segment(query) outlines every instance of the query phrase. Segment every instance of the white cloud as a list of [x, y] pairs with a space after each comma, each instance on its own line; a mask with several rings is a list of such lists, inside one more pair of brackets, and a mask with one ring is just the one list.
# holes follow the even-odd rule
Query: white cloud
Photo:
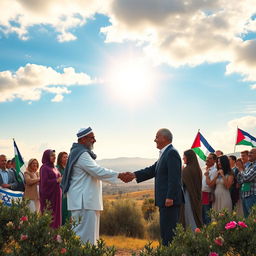
[[[234, 150], [236, 139], [237, 131], [237, 127], [249, 133], [253, 136], [256, 136], [256, 116], [248, 115], [249, 116], [244, 116], [240, 118], [234, 119], [229, 121], [224, 129], [210, 133], [208, 137], [206, 138], [211, 145], [212, 145], [215, 150], [219, 149], [226, 153], [230, 153], [234, 152]], [[241, 146], [237, 146], [235, 151], [242, 151], [240, 150], [251, 148], [249, 147]]]
[[243, 41], [243, 36], [250, 32], [256, 32], [256, 22], [252, 19], [255, 12], [252, 6], [256, 6], [256, 0], [247, 0], [243, 1], [229, 0], [218, 0], [214, 1], [206, 0], [171, 1], [165, 0], [113, 0], [107, 12], [112, 24], [100, 30], [106, 34], [106, 42], [121, 42], [128, 39], [144, 44], [145, 53], [150, 56], [159, 63], [164, 62], [174, 66], [189, 65], [193, 66], [206, 62], [212, 63], [217, 62], [226, 62], [230, 64], [227, 67], [227, 75], [236, 72], [243, 74], [245, 80], [256, 81], [256, 73], [254, 72], [256, 65], [256, 40]]
[[66, 0], [44, 0], [46, 1], [38, 0], [37, 1], [31, 0], [14, 0], [10, 2], [9, 0], [0, 0], [0, 9], [5, 11], [1, 12], [0, 21], [0, 31], [7, 33], [17, 33], [22, 40], [28, 39], [28, 28], [34, 25], [49, 25], [55, 28], [57, 32], [59, 32], [58, 40], [61, 42], [73, 40], [76, 38], [70, 31], [71, 29], [85, 24], [86, 20], [94, 15], [99, 8], [99, 0], [90, 1], [92, 0], [76, 0], [72, 1]]
[[59, 33], [57, 39], [61, 42], [75, 40], [77, 36], [73, 35], [73, 29], [85, 24], [88, 19], [92, 19], [96, 13], [102, 13], [109, 17], [110, 25], [101, 29], [106, 36], [106, 42], [121, 42], [131, 40], [141, 45], [145, 53], [158, 63], [166, 63], [173, 66], [189, 65], [194, 66], [206, 62], [210, 63], [227, 62], [226, 74], [241, 73], [246, 81], [256, 81], [256, 39], [245, 40], [247, 33], [256, 33], [256, 25], [255, 12], [256, 0], [245, 0], [241, 1], [233, 0], [188, 0], [184, 1], [176, 0], [110, 0], [106, 1], [94, 0], [40, 0], [36, 1], [30, 0], [13, 0], [11, 5], [9, 0], [0, 0], [0, 10], [6, 10], [0, 14], [0, 29], [5, 33], [17, 33], [21, 39], [28, 39], [28, 28], [34, 25], [50, 25]]
[[[95, 81], [90, 78], [90, 76], [84, 73], [76, 73], [74, 68], [70, 67], [64, 68], [62, 73], [55, 71], [53, 68], [40, 65], [32, 64], [28, 64], [25, 66], [19, 68], [16, 72], [12, 72], [8, 70], [0, 72], [0, 102], [10, 101], [16, 98], [19, 98], [25, 101], [35, 101], [40, 99], [43, 91], [51, 93], [56, 94], [52, 101], [57, 103], [63, 99], [63, 94], [68, 94], [72, 92], [66, 88], [67, 86], [78, 85], [82, 86], [91, 84]], [[57, 85], [59, 87], [52, 87]]]
[[55, 102], [61, 102], [63, 100], [64, 96], [62, 94], [59, 94], [55, 95], [55, 97], [50, 101]]
[[232, 128], [236, 128], [237, 126], [242, 129], [248, 130], [248, 132], [254, 132], [256, 136], [256, 116], [245, 116], [243, 117], [232, 120], [228, 122], [228, 127]]

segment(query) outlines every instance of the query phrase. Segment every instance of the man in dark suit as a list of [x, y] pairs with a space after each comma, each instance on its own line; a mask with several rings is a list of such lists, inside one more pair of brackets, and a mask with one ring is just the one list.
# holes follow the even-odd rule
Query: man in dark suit
[[167, 129], [161, 129], [157, 132], [155, 140], [157, 148], [160, 150], [160, 155], [158, 161], [153, 165], [144, 169], [137, 171], [133, 173], [126, 173], [120, 178], [126, 182], [136, 179], [137, 183], [150, 179], [155, 177], [155, 204], [159, 207], [160, 217], [160, 227], [162, 242], [163, 246], [168, 246], [172, 240], [174, 235], [174, 230], [178, 221], [179, 217], [180, 206], [184, 201], [182, 186], [181, 181], [181, 159], [177, 150], [173, 147], [172, 142], [172, 133]]

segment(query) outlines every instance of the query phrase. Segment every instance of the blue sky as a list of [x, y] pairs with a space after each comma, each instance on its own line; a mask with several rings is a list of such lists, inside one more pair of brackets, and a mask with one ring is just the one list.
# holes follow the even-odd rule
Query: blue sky
[[[133, 156], [154, 158], [158, 155], [153, 139], [158, 128], [167, 127], [174, 133], [174, 144], [180, 152], [190, 147], [199, 128], [214, 149], [223, 149], [226, 153], [233, 151], [236, 128], [238, 126], [256, 136], [256, 130], [255, 75], [256, 59], [255, 20], [246, 0], [243, 6], [244, 15], [239, 16], [239, 6], [228, 6], [225, 12], [238, 13], [223, 22], [224, 14], [216, 12], [212, 20], [206, 19], [210, 27], [204, 28], [201, 23], [190, 24], [191, 30], [179, 32], [180, 23], [173, 23], [171, 29], [164, 24], [172, 19], [174, 5], [165, 14], [167, 20], [158, 19], [153, 12], [144, 13], [139, 9], [136, 18], [128, 7], [136, 7], [136, 2], [130, 1], [124, 10], [123, 1], [112, 0], [110, 6], [97, 7], [90, 5], [90, 14], [77, 11], [72, 12], [64, 5], [58, 14], [67, 17], [60, 29], [59, 20], [47, 18], [47, 9], [52, 4], [49, 0], [45, 15], [34, 7], [27, 7], [24, 2], [16, 1], [22, 19], [15, 20], [11, 12], [0, 20], [0, 105], [1, 119], [0, 152], [12, 157], [13, 151], [11, 138], [15, 138], [21, 152], [26, 160], [33, 157], [41, 158], [43, 151], [48, 148], [68, 151], [75, 138], [76, 132], [82, 127], [90, 126], [94, 129], [97, 141], [95, 151], [100, 159], [127, 156]], [[191, 18], [207, 19], [198, 15], [205, 6], [193, 5], [195, 1], [190, 1], [191, 9], [181, 11], [180, 16], [185, 22]], [[241, 20], [241, 27], [232, 26], [234, 20]], [[82, 17], [79, 25], [74, 21], [67, 18]], [[127, 22], [128, 17], [133, 17], [133, 24]], [[16, 27], [21, 27], [22, 31], [17, 32]], [[216, 16], [219, 20], [216, 29]], [[248, 32], [239, 35], [239, 31]], [[162, 0], [158, 4], [166, 4]], [[209, 37], [205, 36], [208, 29]], [[58, 37], [61, 33], [62, 39]]]

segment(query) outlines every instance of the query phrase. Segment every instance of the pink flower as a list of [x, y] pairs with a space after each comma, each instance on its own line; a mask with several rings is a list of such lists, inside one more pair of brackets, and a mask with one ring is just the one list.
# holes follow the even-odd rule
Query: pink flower
[[22, 222], [27, 221], [28, 221], [28, 217], [26, 216], [24, 216], [20, 218], [20, 221], [24, 221]]
[[57, 235], [56, 238], [57, 242], [62, 243], [62, 239], [60, 235]]
[[65, 254], [67, 251], [67, 249], [66, 248], [62, 248], [60, 252], [61, 254]]
[[228, 223], [225, 225], [225, 228], [226, 230], [235, 228], [237, 225], [238, 224], [234, 221], [232, 221]]
[[196, 232], [194, 233], [201, 233], [201, 232], [200, 228], [196, 228], [194, 231]]
[[220, 246], [222, 246], [224, 242], [224, 239], [220, 236], [218, 237], [214, 240], [215, 244], [216, 244]]
[[21, 240], [23, 241], [28, 239], [28, 236], [26, 235], [21, 234], [20, 239]]
[[210, 252], [208, 256], [219, 256], [219, 254], [215, 252]]
[[244, 222], [240, 221], [239, 220], [238, 224], [240, 227], [247, 228], [248, 227]]

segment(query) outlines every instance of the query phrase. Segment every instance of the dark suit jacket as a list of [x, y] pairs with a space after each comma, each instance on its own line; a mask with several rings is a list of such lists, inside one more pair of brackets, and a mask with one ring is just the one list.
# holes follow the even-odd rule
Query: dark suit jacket
[[162, 155], [158, 162], [151, 166], [141, 170], [135, 172], [137, 182], [139, 183], [152, 178], [155, 177], [155, 204], [159, 207], [165, 207], [165, 200], [168, 198], [174, 200], [174, 205], [179, 205], [184, 202], [184, 199], [181, 180], [181, 159], [176, 149], [171, 145], [166, 148], [166, 149]]

